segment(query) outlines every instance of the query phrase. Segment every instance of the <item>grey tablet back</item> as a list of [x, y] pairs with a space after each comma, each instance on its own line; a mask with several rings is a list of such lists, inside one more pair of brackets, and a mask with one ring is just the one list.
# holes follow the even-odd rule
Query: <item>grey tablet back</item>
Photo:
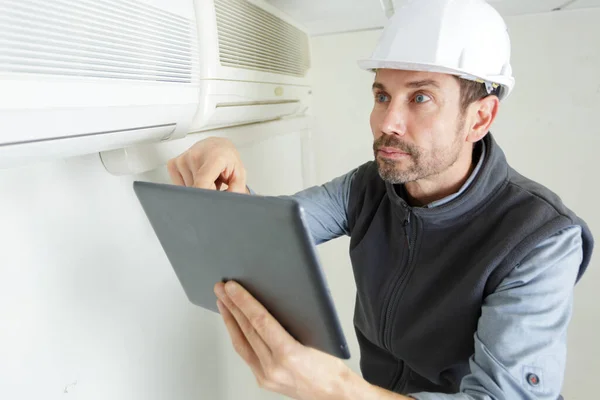
[[291, 199], [246, 195], [135, 181], [134, 190], [189, 300], [199, 306], [217, 312], [216, 300], [212, 287], [219, 281], [234, 280], [240, 283], [269, 310], [288, 332], [302, 344], [344, 359], [351, 357], [312, 241], [305, 224], [299, 204]]

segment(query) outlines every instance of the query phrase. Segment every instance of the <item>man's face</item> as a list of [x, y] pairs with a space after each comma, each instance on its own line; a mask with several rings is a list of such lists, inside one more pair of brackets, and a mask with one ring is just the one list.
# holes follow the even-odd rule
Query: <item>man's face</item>
[[434, 73], [382, 69], [377, 72], [373, 89], [375, 103], [370, 120], [371, 127], [374, 137], [373, 147], [380, 176], [386, 181], [396, 184], [400, 184], [425, 179], [444, 172], [457, 161], [466, 142], [465, 119], [461, 112], [460, 103], [460, 87], [456, 78], [450, 75]]

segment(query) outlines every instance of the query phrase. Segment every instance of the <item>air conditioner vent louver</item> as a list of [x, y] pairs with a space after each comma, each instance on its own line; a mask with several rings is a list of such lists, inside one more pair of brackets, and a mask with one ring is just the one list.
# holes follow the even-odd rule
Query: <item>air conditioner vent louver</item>
[[305, 33], [283, 20], [255, 5], [244, 0], [215, 0], [215, 6], [219, 39], [220, 61], [223, 66], [269, 72], [300, 77], [304, 77], [310, 66], [310, 57], [308, 37]]
[[0, 0], [0, 72], [111, 79], [120, 79], [182, 83], [195, 83], [197, 79], [194, 74], [198, 60], [197, 32], [194, 22], [135, 0]]

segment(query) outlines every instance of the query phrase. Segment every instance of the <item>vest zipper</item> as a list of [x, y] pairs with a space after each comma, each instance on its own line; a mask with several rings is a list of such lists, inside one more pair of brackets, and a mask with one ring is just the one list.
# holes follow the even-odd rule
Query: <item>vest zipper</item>
[[388, 296], [389, 300], [386, 307], [385, 317], [383, 322], [382, 337], [382, 343], [384, 348], [391, 352], [391, 322], [393, 310], [395, 309], [395, 304], [400, 297], [401, 292], [400, 290], [412, 270], [413, 251], [412, 250], [415, 244], [416, 234], [412, 228], [414, 224], [411, 225], [411, 216], [412, 212], [409, 210], [406, 218], [403, 223], [408, 251], [407, 261], [402, 273], [396, 277], [395, 282], [392, 284], [390, 292]]
[[407, 245], [409, 252], [409, 256], [410, 258], [411, 247], [410, 236], [410, 222], [411, 212], [409, 211], [405, 220], [403, 224], [407, 243]]

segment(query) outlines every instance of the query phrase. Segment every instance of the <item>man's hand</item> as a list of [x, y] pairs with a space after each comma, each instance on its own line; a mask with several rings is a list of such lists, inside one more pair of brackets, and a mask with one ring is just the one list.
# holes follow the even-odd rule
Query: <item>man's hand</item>
[[226, 284], [218, 283], [215, 287], [215, 293], [218, 298], [217, 304], [225, 323], [236, 351], [251, 368], [260, 387], [299, 400], [336, 400], [362, 398], [362, 396], [355, 397], [358, 382], [363, 386], [368, 386], [367, 382], [359, 378], [339, 359], [319, 351], [303, 346], [290, 336], [268, 311], [241, 286], [233, 281]]
[[168, 170], [173, 183], [184, 186], [191, 186], [204, 189], [221, 190], [222, 186], [227, 185], [227, 191], [241, 193], [248, 193], [246, 182], [246, 171], [242, 163], [240, 155], [231, 141], [221, 138], [211, 137], [197, 143], [184, 153], [168, 162]]

